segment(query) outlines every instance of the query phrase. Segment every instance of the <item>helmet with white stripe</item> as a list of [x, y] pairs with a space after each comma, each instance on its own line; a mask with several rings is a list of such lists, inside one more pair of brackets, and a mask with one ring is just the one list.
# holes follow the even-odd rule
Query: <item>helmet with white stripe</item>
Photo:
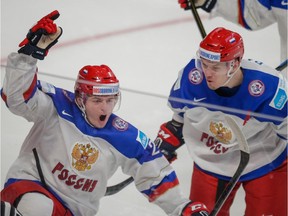
[[119, 92], [119, 82], [112, 70], [106, 65], [102, 65], [98, 66], [97, 65], [91, 66], [92, 65], [88, 65], [80, 69], [75, 85], [74, 89], [76, 94], [97, 95], [117, 95]]
[[200, 44], [199, 50], [198, 51], [198, 55], [202, 58], [212, 61], [219, 62], [227, 62], [238, 58], [240, 62], [243, 57], [244, 53], [244, 46], [242, 37], [237, 33], [226, 29], [221, 27], [218, 27], [212, 31], [204, 38]]

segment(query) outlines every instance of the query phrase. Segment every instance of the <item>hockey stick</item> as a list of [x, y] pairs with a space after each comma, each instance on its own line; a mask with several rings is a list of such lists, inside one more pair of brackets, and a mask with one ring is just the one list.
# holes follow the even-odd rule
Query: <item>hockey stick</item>
[[128, 178], [122, 182], [119, 183], [115, 185], [107, 187], [106, 191], [105, 196], [113, 195], [113, 194], [117, 193], [127, 186], [132, 182], [134, 181], [133, 177], [130, 177]]
[[249, 161], [250, 155], [248, 144], [240, 128], [234, 120], [229, 116], [225, 116], [225, 118], [229, 126], [234, 133], [236, 137], [239, 146], [240, 152], [240, 162], [237, 169], [235, 173], [216, 202], [214, 208], [210, 214], [208, 215], [211, 216], [216, 216], [230, 194], [243, 172]]
[[204, 38], [206, 37], [206, 32], [203, 25], [197, 10], [193, 1], [194, 0], [190, 0], [189, 2], [190, 4], [192, 13], [197, 24], [199, 30], [203, 39]]
[[279, 66], [275, 68], [276, 70], [281, 71], [287, 67], [287, 65], [288, 59], [287, 59], [283, 61]]

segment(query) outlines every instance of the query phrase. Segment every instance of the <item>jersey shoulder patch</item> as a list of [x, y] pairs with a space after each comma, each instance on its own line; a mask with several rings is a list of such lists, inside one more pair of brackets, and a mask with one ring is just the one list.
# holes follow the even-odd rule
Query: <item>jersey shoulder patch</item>
[[136, 139], [143, 147], [145, 149], [147, 148], [149, 141], [149, 139], [142, 131], [138, 130], [138, 132], [137, 139]]
[[119, 131], [126, 131], [128, 129], [129, 123], [122, 119], [123, 118], [118, 117], [114, 118], [114, 119], [112, 123], [113, 127]]
[[272, 100], [269, 105], [274, 108], [280, 110], [282, 110], [285, 105], [287, 102], [287, 81], [283, 79], [279, 79], [279, 81], [277, 89], [275, 94]]

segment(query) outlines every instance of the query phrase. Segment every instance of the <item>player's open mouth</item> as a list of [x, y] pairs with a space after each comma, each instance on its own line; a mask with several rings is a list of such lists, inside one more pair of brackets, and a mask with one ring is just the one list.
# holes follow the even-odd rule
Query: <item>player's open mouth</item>
[[104, 121], [106, 117], [106, 115], [102, 115], [99, 117], [100, 121]]

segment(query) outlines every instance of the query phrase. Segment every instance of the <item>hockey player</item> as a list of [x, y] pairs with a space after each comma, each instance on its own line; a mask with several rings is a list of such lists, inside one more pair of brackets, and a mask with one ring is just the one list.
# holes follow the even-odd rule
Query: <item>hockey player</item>
[[242, 38], [239, 34], [221, 27], [218, 27], [209, 33], [200, 44], [197, 57], [192, 59], [179, 73], [178, 78], [171, 89], [168, 105], [174, 113], [172, 120], [162, 124], [155, 141], [170, 162], [177, 158], [176, 149], [185, 143], [194, 162], [193, 173], [191, 183], [190, 199], [204, 201], [209, 209], [213, 209], [215, 203], [224, 188], [235, 172], [240, 160], [240, 155], [235, 136], [225, 120], [225, 115], [230, 115], [241, 128], [250, 148], [250, 160], [239, 181], [218, 214], [222, 216], [228, 216], [230, 207], [237, 191], [241, 184], [244, 189], [246, 206], [245, 216], [267, 215], [287, 216], [287, 83], [277, 71], [260, 62], [249, 60], [242, 60], [244, 49]]
[[58, 11], [53, 11], [35, 24], [29, 31], [26, 38], [20, 44], [19, 53], [11, 53], [8, 58], [7, 69], [1, 95], [10, 111], [35, 123], [24, 142], [18, 157], [8, 172], [5, 186], [1, 193], [1, 205], [7, 202], [16, 207], [23, 216], [67, 216], [71, 215], [80, 216], [91, 216], [97, 213], [99, 206], [99, 200], [105, 195], [108, 179], [114, 174], [118, 167], [122, 168], [123, 172], [133, 177], [137, 189], [151, 202], [162, 208], [169, 215], [198, 216], [209, 215], [206, 206], [199, 202], [193, 202], [183, 196], [180, 190], [177, 177], [172, 167], [152, 141], [142, 132], [126, 121], [112, 112], [120, 98], [119, 81], [109, 67], [105, 65], [84, 66], [79, 72], [75, 85], [75, 94], [37, 79], [37, 59], [42, 60], [48, 54], [48, 50], [57, 42], [62, 33], [62, 29], [53, 22], [59, 15]]
[[211, 18], [218, 16], [221, 16], [227, 20], [240, 25], [245, 28], [249, 30], [256, 30], [264, 28], [272, 24], [277, 23], [279, 35], [280, 35], [281, 63], [287, 59], [287, 20], [288, 4], [287, 0], [274, 0], [270, 1], [256, 0], [194, 0], [178, 0], [178, 2], [182, 8], [186, 10], [191, 9], [191, 5], [190, 1], [194, 1], [196, 8], [201, 8], [207, 12], [211, 13]]

